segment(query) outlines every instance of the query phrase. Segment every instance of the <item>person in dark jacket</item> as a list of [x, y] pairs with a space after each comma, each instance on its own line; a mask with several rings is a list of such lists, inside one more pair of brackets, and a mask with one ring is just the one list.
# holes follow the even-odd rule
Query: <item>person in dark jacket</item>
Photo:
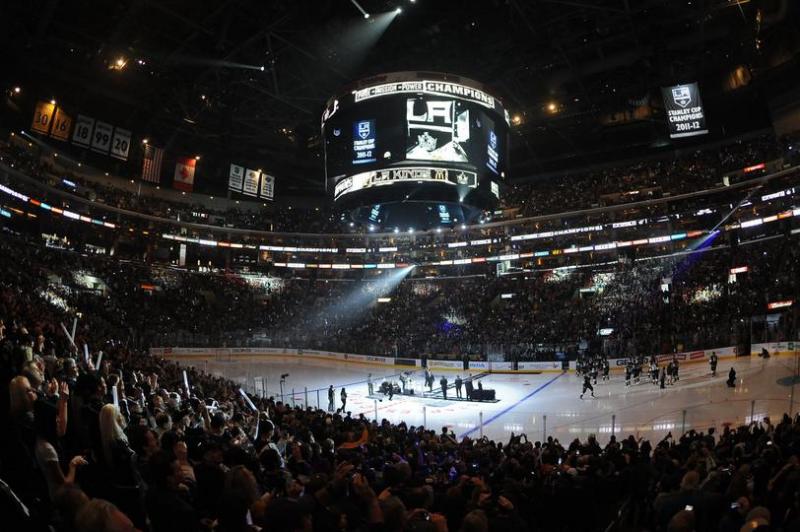
[[148, 490], [146, 498], [146, 505], [149, 518], [154, 532], [186, 532], [198, 530], [200, 523], [194, 509], [187, 499], [188, 491], [181, 488], [181, 471], [178, 461], [174, 459], [165, 451], [159, 451], [151, 457], [149, 462], [151, 485]]

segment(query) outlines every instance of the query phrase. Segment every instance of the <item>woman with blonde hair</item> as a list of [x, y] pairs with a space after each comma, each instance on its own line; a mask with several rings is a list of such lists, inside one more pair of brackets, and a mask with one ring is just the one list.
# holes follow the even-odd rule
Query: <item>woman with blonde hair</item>
[[101, 441], [102, 459], [106, 465], [113, 467], [116, 461], [115, 456], [126, 449], [130, 452], [124, 454], [133, 453], [128, 446], [128, 440], [124, 431], [125, 425], [125, 421], [118, 408], [112, 404], [106, 404], [101, 409], [99, 415], [99, 425]]

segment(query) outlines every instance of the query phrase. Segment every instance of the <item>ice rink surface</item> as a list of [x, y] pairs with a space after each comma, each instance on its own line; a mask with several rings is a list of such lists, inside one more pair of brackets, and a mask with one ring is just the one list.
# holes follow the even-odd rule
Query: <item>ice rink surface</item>
[[[720, 361], [716, 378], [711, 376], [709, 366], [703, 363], [681, 365], [679, 382], [662, 390], [646, 381], [626, 387], [623, 373], [612, 372], [610, 381], [596, 383], [594, 399], [588, 394], [580, 400], [582, 379], [572, 373], [514, 374], [490, 374], [481, 379], [484, 388], [495, 389], [499, 403], [474, 403], [395, 395], [393, 400], [376, 401], [368, 397], [367, 374], [372, 373], [376, 391], [382, 377], [400, 371], [395, 368], [328, 361], [285, 359], [260, 362], [220, 361], [193, 364], [215, 374], [227, 377], [260, 394], [265, 382], [267, 395], [281, 399], [280, 376], [288, 372], [283, 388], [283, 400], [298, 405], [320, 406], [327, 409], [327, 386], [334, 384], [338, 409], [341, 386], [345, 386], [348, 394], [347, 409], [354, 416], [363, 413], [368, 419], [378, 418], [436, 429], [447, 426], [459, 436], [478, 437], [482, 434], [499, 441], [507, 441], [511, 433], [526, 433], [531, 440], [540, 440], [545, 433], [565, 442], [595, 434], [601, 443], [607, 441], [612, 432], [619, 438], [634, 435], [658, 441], [669, 432], [679, 436], [683, 428], [704, 431], [713, 426], [720, 430], [726, 424], [738, 425], [770, 416], [774, 419], [788, 411], [793, 400], [791, 383], [795, 365], [795, 357], [783, 356], [766, 360], [756, 357]], [[434, 371], [437, 386], [443, 373], [452, 384], [457, 374], [466, 377], [466, 372]], [[727, 387], [725, 382], [731, 365], [737, 370], [736, 389]], [[416, 389], [422, 385], [422, 370], [414, 375]]]

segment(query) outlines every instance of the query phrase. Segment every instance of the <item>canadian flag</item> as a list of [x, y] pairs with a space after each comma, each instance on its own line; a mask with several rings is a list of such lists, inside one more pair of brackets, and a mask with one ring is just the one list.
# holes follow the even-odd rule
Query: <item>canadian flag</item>
[[176, 164], [173, 185], [175, 189], [190, 192], [193, 190], [193, 186], [196, 164], [196, 158], [179, 158]]

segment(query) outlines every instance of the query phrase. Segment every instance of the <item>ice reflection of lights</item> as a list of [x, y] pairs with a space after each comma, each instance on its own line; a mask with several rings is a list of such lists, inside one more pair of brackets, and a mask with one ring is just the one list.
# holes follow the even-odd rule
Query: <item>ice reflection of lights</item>
[[667, 430], [668, 431], [674, 430], [676, 427], [675, 423], [669, 422], [665, 423], [661, 423], [653, 424], [652, 426], [652, 430], [656, 431], [660, 430], [661, 431]]

